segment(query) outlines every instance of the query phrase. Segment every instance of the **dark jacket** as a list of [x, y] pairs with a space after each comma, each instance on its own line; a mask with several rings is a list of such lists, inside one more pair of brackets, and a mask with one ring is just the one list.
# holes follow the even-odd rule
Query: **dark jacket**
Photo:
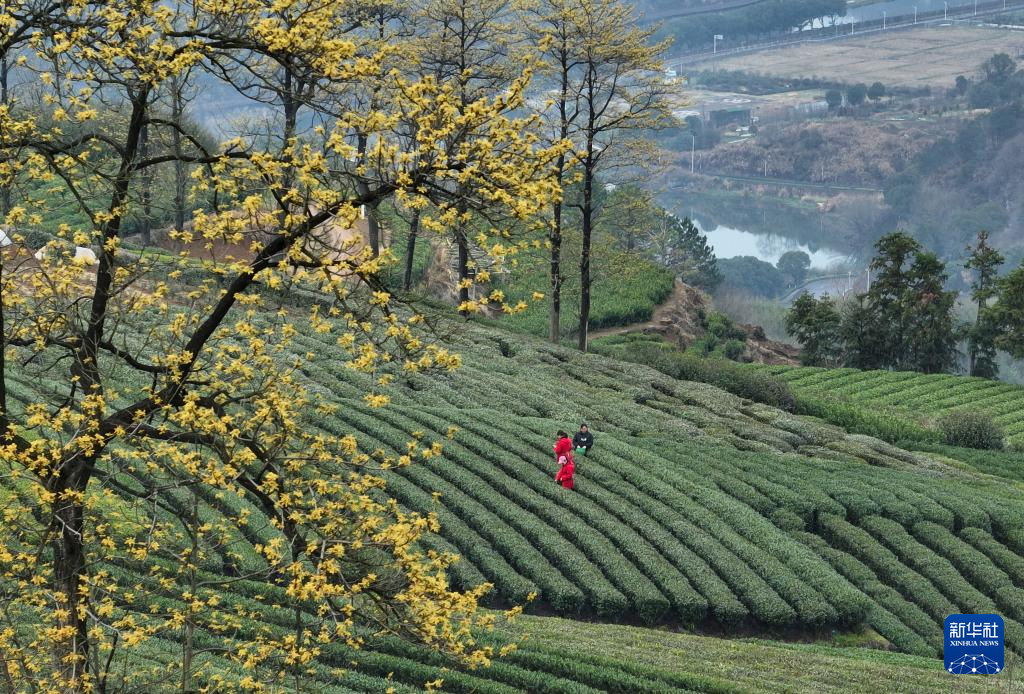
[[579, 431], [575, 435], [572, 442], [574, 448], [584, 447], [589, 453], [589, 449], [593, 446], [594, 438], [592, 433]]

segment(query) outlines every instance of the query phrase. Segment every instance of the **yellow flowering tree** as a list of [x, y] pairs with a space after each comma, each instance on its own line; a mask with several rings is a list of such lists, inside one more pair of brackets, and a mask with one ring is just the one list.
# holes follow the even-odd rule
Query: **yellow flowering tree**
[[[336, 641], [357, 647], [368, 630], [403, 634], [480, 664], [491, 654], [473, 645], [471, 630], [490, 621], [476, 610], [485, 587], [462, 594], [449, 590], [444, 572], [452, 557], [419, 552], [416, 540], [437, 526], [433, 517], [406, 513], [387, 495], [377, 470], [441, 454], [439, 442], [413, 441], [399, 457], [364, 453], [353, 436], [313, 430], [308, 423], [334, 413], [298, 377], [303, 364], [316, 358], [295, 341], [300, 329], [333, 335], [350, 356], [347, 366], [373, 376], [366, 403], [384, 407], [393, 372], [457, 368], [459, 358], [423, 333], [421, 317], [395, 303], [378, 278], [388, 257], [360, 247], [349, 234], [361, 210], [392, 197], [436, 226], [464, 220], [480, 208], [503, 207], [512, 218], [529, 219], [559, 192], [548, 172], [562, 146], [538, 147], [531, 118], [520, 116], [528, 74], [468, 101], [458, 75], [409, 76], [389, 65], [389, 48], [365, 29], [371, 18], [352, 0], [67, 1], [39, 12], [35, 0], [0, 4], [0, 43], [23, 46], [17, 65], [39, 83], [37, 101], [0, 109], [0, 159], [13, 202], [5, 220], [10, 230], [51, 226], [57, 237], [42, 248], [28, 248], [22, 234], [0, 254], [0, 482], [4, 527], [0, 541], [0, 675], [14, 691], [101, 691], [171, 682], [185, 692], [197, 687], [267, 689], [309, 676], [323, 647]], [[266, 132], [242, 132], [213, 149], [177, 118], [161, 118], [152, 106], [159, 94], [186, 73], [234, 87], [237, 98], [271, 110]], [[143, 204], [152, 169], [179, 163], [191, 168], [195, 212], [165, 247], [132, 246], [124, 221]], [[255, 608], [224, 604], [221, 587], [240, 581], [263, 582], [294, 615], [286, 629], [246, 629]], [[134, 654], [156, 638], [179, 643], [182, 657], [167, 665]], [[87, 223], [55, 222], [47, 202], [59, 192]], [[236, 510], [232, 524], [210, 519], [203, 508], [212, 499]], [[237, 533], [255, 538], [255, 557], [233, 556]], [[190, 146], [151, 152], [145, 138], [169, 141], [175, 133]], [[346, 90], [388, 95], [379, 99], [346, 99]], [[215, 554], [228, 564], [214, 577], [206, 569]], [[221, 645], [195, 647], [199, 632]], [[12, 396], [14, 387], [32, 392], [27, 402]], [[217, 667], [211, 653], [237, 667]], [[266, 524], [253, 529], [254, 508]], [[401, 124], [417, 123], [412, 139]]]

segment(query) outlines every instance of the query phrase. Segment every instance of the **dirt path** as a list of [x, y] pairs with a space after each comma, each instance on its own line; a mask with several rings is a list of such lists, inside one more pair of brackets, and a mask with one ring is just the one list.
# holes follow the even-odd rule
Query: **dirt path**
[[[682, 282], [677, 279], [670, 294], [665, 301], [657, 306], [650, 320], [627, 325], [591, 331], [589, 335], [591, 339], [634, 332], [647, 332], [657, 334], [680, 349], [684, 349], [705, 334], [706, 328], [701, 316], [711, 311], [710, 299], [703, 292]], [[772, 364], [798, 364], [799, 350], [791, 345], [767, 339], [762, 329], [752, 325], [738, 324], [747, 334], [745, 361]]]
[[691, 310], [695, 310], [693, 295], [698, 291], [677, 279], [670, 294], [665, 301], [656, 307], [650, 320], [626, 325], [589, 331], [589, 338], [594, 339], [607, 336], [619, 335], [631, 332], [642, 332], [652, 330], [662, 330], [673, 324], [678, 322], [680, 315]]

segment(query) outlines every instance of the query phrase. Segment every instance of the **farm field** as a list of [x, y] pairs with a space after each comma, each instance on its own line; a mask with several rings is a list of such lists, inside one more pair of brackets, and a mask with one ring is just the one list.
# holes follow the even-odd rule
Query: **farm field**
[[851, 369], [826, 369], [810, 367], [772, 366], [752, 365], [748, 368], [768, 373], [787, 383], [797, 396], [819, 400], [823, 403], [833, 402], [853, 405], [906, 422], [912, 426], [930, 426], [936, 419], [958, 410], [968, 410], [990, 414], [1005, 432], [1007, 443], [1012, 447], [1024, 446], [1024, 387], [995, 381], [951, 375], [928, 375], [910, 372], [862, 371]]
[[583, 657], [588, 653], [598, 652], [620, 662], [632, 662], [657, 672], [675, 672], [727, 682], [737, 690], [779, 693], [788, 692], [963, 692], [991, 690], [991, 683], [976, 678], [952, 679], [943, 671], [941, 661], [862, 648], [838, 648], [813, 644], [800, 644], [752, 639], [722, 639], [623, 626], [597, 626], [579, 621], [531, 616], [520, 619], [512, 631], [517, 634], [530, 634], [526, 644], [531, 648], [545, 647], [556, 648], [570, 658]]
[[[870, 83], [880, 81], [889, 86], [918, 87], [950, 87], [958, 74], [972, 75], [981, 63], [994, 53], [1005, 52], [1015, 57], [1024, 49], [1024, 32], [984, 27], [955, 25], [922, 28], [853, 37], [757, 51], [714, 60], [713, 65], [722, 70], [740, 70], [781, 77], [817, 77], [821, 79]], [[713, 64], [705, 60], [701, 66]]]
[[[444, 442], [443, 456], [385, 473], [389, 493], [407, 509], [437, 514], [441, 531], [424, 542], [424, 549], [455, 552], [463, 558], [448, 574], [458, 587], [493, 583], [493, 607], [527, 604], [527, 610], [572, 618], [686, 629], [714, 635], [810, 640], [866, 636], [894, 650], [926, 659], [905, 661], [915, 667], [937, 662], [942, 648], [942, 620], [952, 612], [999, 612], [1005, 616], [1010, 653], [1024, 653], [1024, 492], [939, 454], [915, 453], [733, 396], [711, 386], [675, 380], [649, 368], [578, 352], [472, 323], [447, 325], [464, 365], [450, 377], [414, 375], [393, 385], [391, 406], [373, 411], [362, 401], [371, 377], [348, 369], [332, 334], [301, 334], [292, 349], [324, 357], [303, 368], [310, 392], [337, 406], [334, 414], [310, 420], [309, 426], [335, 434], [354, 434], [364, 450], [380, 457], [399, 455], [411, 439]], [[663, 672], [600, 659], [583, 667], [548, 641], [546, 652], [525, 651], [490, 670], [460, 674], [447, 669], [445, 691], [535, 691], [549, 675], [562, 682], [547, 691], [760, 690], [759, 681], [773, 672], [781, 691], [820, 690], [811, 679], [788, 685], [770, 651], [747, 657], [734, 645], [746, 679], [726, 670], [673, 664]], [[231, 528], [241, 513], [249, 519], [202, 568], [213, 576], [263, 562], [253, 548], [276, 532], [254, 507], [220, 494], [198, 500], [215, 525]], [[360, 656], [360, 674], [418, 686], [451, 664], [400, 643], [385, 642]], [[598, 445], [578, 466], [574, 493], [552, 484], [551, 446], [555, 428], [573, 428], [580, 420], [590, 423]], [[282, 628], [279, 587], [238, 583], [222, 609], [243, 608], [267, 628]], [[324, 651], [324, 691], [380, 691], [380, 683], [334, 672], [353, 656]], [[869, 687], [858, 667], [836, 667], [829, 685], [845, 691]], [[24, 405], [47, 381], [19, 379], [9, 384], [9, 395]], [[115, 570], [124, 582], [141, 580], [127, 565]], [[871, 663], [880, 655], [859, 650]], [[609, 633], [594, 627], [593, 640]]]

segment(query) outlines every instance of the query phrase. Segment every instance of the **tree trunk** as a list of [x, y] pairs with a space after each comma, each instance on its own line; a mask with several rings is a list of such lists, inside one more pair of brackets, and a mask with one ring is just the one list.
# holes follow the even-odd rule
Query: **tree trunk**
[[[469, 301], [470, 297], [470, 292], [467, 283], [469, 276], [469, 270], [468, 266], [469, 256], [469, 249], [465, 231], [460, 223], [459, 229], [456, 234], [456, 238], [458, 249], [459, 306]], [[460, 309], [461, 313], [465, 314], [467, 311]]]
[[90, 464], [82, 460], [65, 462], [62, 473], [48, 487], [55, 496], [51, 525], [54, 572], [52, 582], [54, 591], [65, 596], [64, 610], [58, 624], [71, 632], [70, 642], [58, 645], [56, 654], [63, 670], [63, 678], [70, 683], [70, 691], [85, 692], [85, 683], [82, 679], [88, 669], [89, 655], [88, 627], [83, 608], [88, 600], [81, 595], [82, 579], [87, 575], [84, 548], [84, 513], [80, 497], [88, 484]]
[[183, 231], [186, 215], [185, 205], [186, 187], [186, 168], [182, 159], [183, 155], [182, 140], [181, 134], [178, 129], [182, 127], [183, 107], [183, 94], [184, 84], [179, 83], [176, 78], [172, 84], [172, 120], [175, 126], [172, 130], [172, 144], [175, 158], [174, 167], [175, 182], [174, 201], [174, 227], [176, 231]]
[[[376, 216], [376, 211], [372, 205], [366, 205], [364, 209], [368, 228], [368, 244], [374, 258], [380, 255], [380, 228]], [[361, 132], [357, 137], [357, 150], [360, 162], [364, 167], [366, 164], [366, 151], [368, 143], [368, 137]], [[359, 177], [356, 185], [358, 193], [362, 196], [368, 196], [370, 191], [368, 183]]]
[[[983, 313], [985, 306], [985, 302], [979, 301], [978, 305], [976, 321], [974, 327], [974, 334], [973, 338], [969, 340], [969, 368], [968, 372], [969, 376], [975, 376], [977, 363], [978, 349], [977, 337], [980, 333]], [[985, 289], [983, 284], [982, 291]]]
[[366, 216], [368, 227], [368, 239], [373, 257], [378, 257], [380, 254], [381, 246], [380, 227], [376, 217], [376, 208], [372, 205], [366, 205]]
[[[470, 277], [469, 266], [470, 254], [464, 219], [468, 210], [468, 205], [465, 198], [465, 191], [459, 185], [457, 208], [458, 220], [455, 232], [455, 238], [458, 249], [457, 263], [458, 273], [458, 298], [460, 306], [464, 304], [470, 300], [470, 291], [468, 283]], [[469, 311], [459, 310], [465, 316]]]
[[[182, 644], [182, 653], [181, 692], [192, 692], [192, 667], [194, 656], [194, 624], [191, 612], [189, 612], [183, 625]], [[199, 555], [199, 516], [198, 512], [199, 498], [194, 492], [192, 496], [191, 524], [190, 531], [192, 540], [188, 563], [189, 591], [192, 595], [197, 595], [197, 576], [195, 568]]]
[[550, 237], [551, 245], [550, 275], [551, 293], [551, 299], [549, 329], [549, 340], [557, 345], [560, 341], [561, 288], [562, 282], [561, 269], [562, 217], [562, 203], [556, 202], [553, 207], [553, 225]]
[[412, 286], [414, 257], [419, 227], [420, 210], [413, 210], [410, 222], [405, 254], [405, 262], [403, 282], [403, 290], [410, 291]]
[[[9, 102], [8, 87], [8, 81], [9, 67], [6, 53], [0, 57], [0, 107], [7, 106]], [[0, 186], [0, 216], [6, 217], [12, 207], [10, 186], [5, 184]]]
[[593, 205], [592, 194], [594, 173], [591, 159], [588, 157], [584, 167], [584, 176], [582, 214], [582, 243], [580, 267], [580, 318], [579, 323], [578, 346], [580, 351], [586, 352], [588, 348], [588, 334], [591, 297], [591, 286], [590, 265], [593, 213]]
[[[152, 221], [151, 210], [153, 174], [151, 168], [147, 168], [142, 172], [141, 179], [142, 218], [139, 229], [143, 246], [148, 246], [151, 241]], [[146, 159], [149, 155], [149, 126], [145, 123], [141, 129], [139, 141], [139, 159]]]

